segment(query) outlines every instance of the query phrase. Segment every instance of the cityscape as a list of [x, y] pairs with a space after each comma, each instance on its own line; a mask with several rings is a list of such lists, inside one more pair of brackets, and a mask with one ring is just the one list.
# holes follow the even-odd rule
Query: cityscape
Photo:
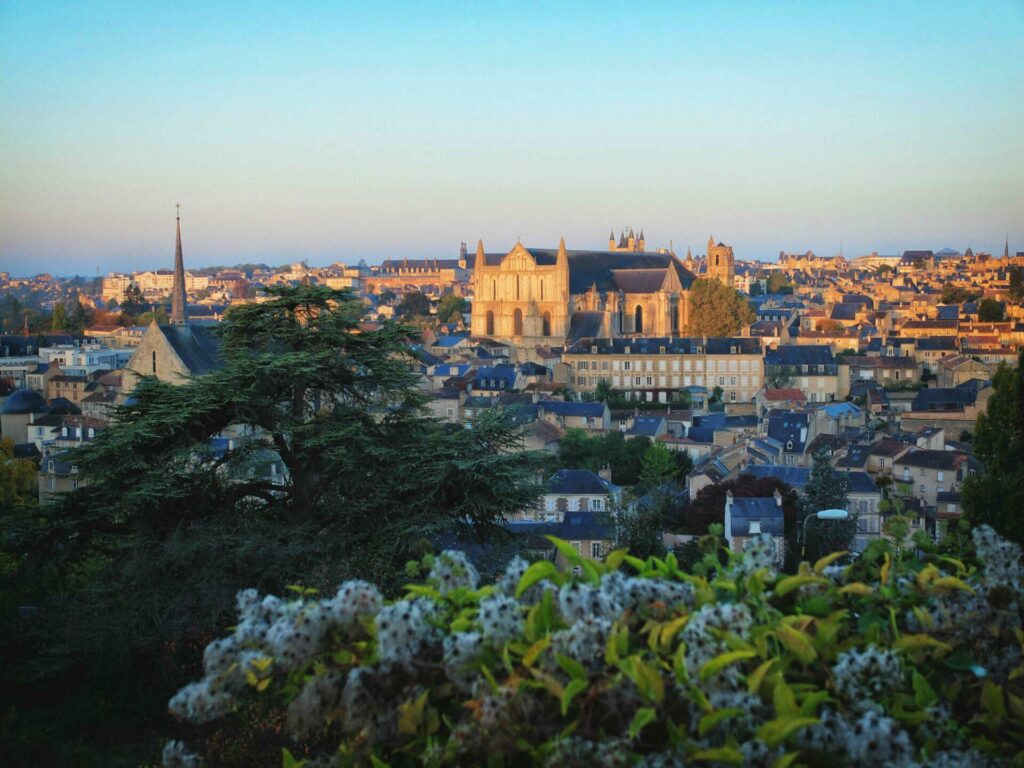
[[[667, 43], [672, 30], [736, 28], [720, 63], [710, 38], [672, 57], [647, 49], [605, 62], [601, 37], [624, 18], [619, 7], [469, 10], [310, 6], [292, 10], [189, 5], [167, 27], [183, 58], [173, 77], [154, 50], [155, 8], [50, 8], [18, 2], [0, 10], [0, 63], [19, 75], [0, 89], [11, 114], [0, 203], [0, 764], [16, 766], [766, 766], [1011, 766], [1024, 756], [1024, 173], [1019, 160], [1024, 63], [993, 54], [987, 37], [1020, 47], [1024, 10], [1019, 4], [864, 7], [639, 7], [632, 22], [650, 22], [652, 43]], [[962, 32], [973, 62], [934, 62], [929, 44], [912, 42], [894, 61], [814, 66], [823, 38], [841, 27], [880, 57], [895, 31]], [[909, 92], [936, 117], [969, 89], [991, 114], [923, 129], [908, 111], [864, 125], [833, 121], [833, 110], [891, 107]], [[708, 95], [725, 82], [731, 89], [688, 127], [672, 104], [651, 127], [659, 93]], [[798, 120], [783, 139], [774, 109], [802, 110], [814, 90], [827, 139]], [[186, 98], [168, 140], [149, 86]], [[503, 31], [523, 41], [504, 65], [482, 53]], [[598, 98], [594, 89], [642, 73], [631, 99]], [[48, 64], [30, 47], [51, 29], [64, 46]], [[474, 32], [464, 56], [436, 43]], [[46, 116], [78, 115], [83, 134]], [[700, 195], [677, 175], [700, 172]], [[858, 50], [852, 38], [834, 41], [839, 55]], [[339, 118], [334, 140], [315, 121]], [[868, 194], [859, 173], [883, 174]], [[564, 114], [540, 131], [530, 120]], [[611, 108], [603, 128], [585, 119]], [[83, 101], [97, 93], [110, 115]], [[362, 141], [346, 161], [335, 150]], [[294, 67], [278, 81], [267, 66]]]

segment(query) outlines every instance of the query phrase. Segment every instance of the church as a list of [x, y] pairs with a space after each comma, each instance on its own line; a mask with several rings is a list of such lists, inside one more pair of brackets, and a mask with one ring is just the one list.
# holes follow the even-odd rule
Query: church
[[[518, 242], [508, 253], [485, 253], [482, 242], [478, 243], [471, 279], [473, 294], [471, 327], [473, 335], [506, 341], [521, 349], [563, 345], [585, 337], [604, 338], [681, 335], [689, 322], [689, 290], [696, 277], [673, 252], [652, 253], [641, 250], [642, 235], [630, 244], [628, 240], [608, 251], [568, 250], [563, 239], [557, 249], [527, 247]], [[709, 265], [707, 277], [731, 282], [732, 248], [709, 241]], [[609, 238], [610, 248], [615, 243], [613, 236]]]

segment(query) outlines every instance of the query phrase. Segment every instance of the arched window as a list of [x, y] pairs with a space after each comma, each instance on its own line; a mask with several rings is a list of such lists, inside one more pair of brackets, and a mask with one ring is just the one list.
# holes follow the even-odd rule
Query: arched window
[[514, 336], [519, 337], [523, 336], [523, 315], [522, 310], [517, 308], [514, 312]]
[[715, 266], [718, 266], [720, 261], [720, 256], [716, 254], [715, 261]]
[[634, 313], [634, 333], [643, 333], [643, 310], [641, 305], [636, 305]]
[[546, 337], [551, 335], [551, 318], [549, 312], [544, 312], [542, 320], [542, 335]]
[[486, 336], [494, 336], [494, 315], [493, 311], [488, 310], [486, 314]]
[[152, 373], [155, 375], [157, 372], [157, 358], [156, 351], [152, 351]]
[[516, 300], [520, 300], [520, 278], [517, 274], [516, 279]]
[[677, 334], [679, 331], [679, 319], [680, 307], [676, 304], [672, 304], [670, 308], [671, 318], [671, 329], [673, 334]]
[[496, 299], [496, 280], [492, 279], [492, 299]]
[[544, 298], [544, 288], [545, 280], [542, 278], [540, 281], [540, 298], [543, 302]]

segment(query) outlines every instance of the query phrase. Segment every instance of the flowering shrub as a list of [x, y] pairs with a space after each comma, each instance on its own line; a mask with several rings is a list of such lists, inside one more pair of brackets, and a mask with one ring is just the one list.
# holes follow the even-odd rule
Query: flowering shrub
[[[851, 565], [839, 566], [840, 552], [787, 576], [777, 573], [770, 538], [755, 539], [746, 554], [725, 556], [711, 536], [703, 542], [706, 554], [692, 574], [682, 572], [673, 556], [640, 561], [620, 549], [600, 564], [586, 561], [562, 541], [555, 545], [584, 575], [573, 579], [545, 560], [530, 565], [517, 557], [495, 584], [481, 585], [477, 572], [461, 553], [449, 551], [410, 565], [410, 574], [427, 576], [389, 604], [372, 584], [352, 580], [324, 599], [298, 587], [290, 600], [243, 591], [238, 597], [238, 624], [231, 635], [209, 645], [204, 655], [205, 677], [181, 690], [169, 703], [172, 714], [197, 724], [230, 715], [246, 697], [264, 697], [284, 708], [294, 745], [282, 755], [285, 766], [413, 765], [688, 766], [976, 766], [1009, 764], [1024, 759], [1024, 678], [1021, 550], [982, 527], [974, 532], [977, 568], [943, 555], [904, 560], [880, 540]], [[164, 766], [199, 766], [203, 760], [180, 740], [165, 746]]]

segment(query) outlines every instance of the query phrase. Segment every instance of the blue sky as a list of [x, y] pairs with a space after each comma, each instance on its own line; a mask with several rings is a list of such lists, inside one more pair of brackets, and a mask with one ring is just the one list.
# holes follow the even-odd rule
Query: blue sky
[[1013, 251], [1024, 249], [1024, 1], [899, 3], [426, 3], [54, 2], [3, 0], [0, 17], [0, 268], [20, 274], [44, 270], [65, 274], [171, 265], [175, 201], [181, 201], [187, 263], [378, 261], [387, 257], [452, 255], [460, 242], [483, 238], [488, 250], [508, 249], [520, 235], [526, 244], [601, 247], [611, 226], [643, 226], [651, 244], [701, 252], [709, 234], [735, 246], [739, 258], [773, 258], [780, 249], [853, 254], [948, 246], [1001, 252], [1006, 231]]

